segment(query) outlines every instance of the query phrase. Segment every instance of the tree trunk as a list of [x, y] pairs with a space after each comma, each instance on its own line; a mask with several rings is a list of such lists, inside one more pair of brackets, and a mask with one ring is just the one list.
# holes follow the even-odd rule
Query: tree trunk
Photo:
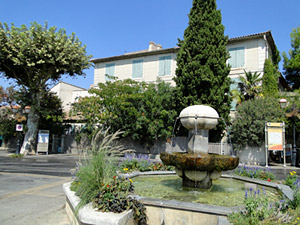
[[[27, 131], [25, 135], [23, 143], [21, 148], [20, 153], [25, 155], [29, 153], [31, 154], [35, 154], [36, 153], [37, 141], [38, 128], [39, 120], [40, 118], [39, 113], [36, 109], [36, 106], [31, 106], [31, 108], [30, 112], [28, 116], [27, 123]], [[37, 96], [39, 95], [33, 95], [33, 97], [36, 97], [39, 106], [39, 99]]]

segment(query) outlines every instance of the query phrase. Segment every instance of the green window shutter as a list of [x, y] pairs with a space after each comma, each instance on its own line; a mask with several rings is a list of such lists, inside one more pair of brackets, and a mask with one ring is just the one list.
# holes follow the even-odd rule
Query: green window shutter
[[143, 76], [143, 60], [133, 60], [132, 63], [132, 78], [142, 78]]
[[[115, 76], [115, 63], [110, 63], [112, 64], [106, 64], [105, 68], [106, 67], [105, 75], [114, 76]], [[110, 81], [111, 79], [106, 76], [105, 77], [105, 81]]]
[[171, 75], [171, 56], [161, 56], [163, 57], [159, 57], [159, 70], [158, 75], [161, 76], [167, 75]]
[[164, 61], [164, 57], [159, 57], [159, 70], [158, 74], [159, 76], [163, 76], [164, 74], [164, 69], [165, 65], [164, 67], [165, 62]]
[[244, 67], [245, 65], [245, 48], [243, 47], [239, 47], [237, 48], [233, 48], [229, 49], [230, 59], [228, 61], [232, 68]]
[[171, 75], [171, 56], [166, 56], [165, 59], [165, 75]]
[[242, 46], [242, 48], [237, 48], [236, 53], [236, 67], [244, 67], [245, 63], [244, 64], [245, 54], [245, 50]]

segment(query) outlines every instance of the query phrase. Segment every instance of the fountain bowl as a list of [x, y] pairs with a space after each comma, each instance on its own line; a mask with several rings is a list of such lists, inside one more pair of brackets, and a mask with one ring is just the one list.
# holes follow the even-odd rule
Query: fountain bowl
[[194, 130], [196, 128], [202, 130], [209, 130], [215, 128], [218, 123], [219, 116], [216, 110], [209, 106], [203, 105], [195, 105], [187, 107], [186, 108], [182, 110], [179, 117], [181, 122], [184, 127], [190, 130]]

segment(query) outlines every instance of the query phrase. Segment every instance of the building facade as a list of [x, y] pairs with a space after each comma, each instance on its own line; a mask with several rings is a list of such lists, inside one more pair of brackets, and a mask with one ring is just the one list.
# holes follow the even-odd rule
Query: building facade
[[[104, 82], [111, 79], [105, 75], [114, 76], [121, 80], [130, 78], [137, 81], [154, 82], [159, 79], [175, 85], [173, 78], [175, 76], [176, 64], [176, 56], [179, 49], [178, 47], [164, 49], [151, 41], [147, 50], [129, 53], [122, 55], [110, 57], [94, 59], [90, 60], [95, 64], [94, 79], [94, 83], [95, 87], [99, 82]], [[271, 57], [276, 48], [274, 40], [270, 31], [261, 33], [229, 39], [227, 48], [231, 57], [227, 62], [231, 65], [230, 78], [235, 79], [244, 74], [244, 70], [261, 73], [263, 77], [264, 64], [265, 60]]]

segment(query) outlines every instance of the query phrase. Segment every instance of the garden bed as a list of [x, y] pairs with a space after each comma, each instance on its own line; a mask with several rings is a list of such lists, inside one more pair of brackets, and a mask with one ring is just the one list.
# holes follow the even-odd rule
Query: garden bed
[[79, 197], [74, 194], [76, 193], [70, 190], [71, 182], [63, 184], [63, 188], [66, 196], [66, 212], [71, 225], [83, 225], [87, 224], [100, 225], [133, 225], [133, 216], [131, 211], [125, 211], [122, 213], [105, 213], [97, 211], [92, 207], [92, 204], [89, 204], [83, 207], [79, 210], [77, 215], [75, 215], [75, 209], [79, 202]]

